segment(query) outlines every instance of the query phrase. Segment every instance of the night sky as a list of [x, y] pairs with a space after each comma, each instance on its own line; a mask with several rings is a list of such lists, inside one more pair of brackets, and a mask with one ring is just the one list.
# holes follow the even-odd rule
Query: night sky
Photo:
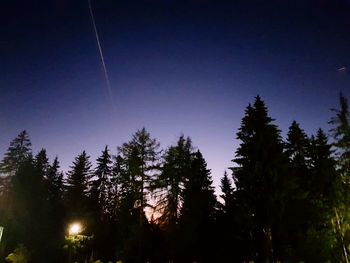
[[285, 134], [290, 124], [295, 118], [310, 135], [320, 127], [329, 130], [328, 122], [332, 114], [329, 109], [338, 105], [338, 95], [341, 90], [350, 100], [350, 2], [337, 0], [299, 1], [226, 1], [193, 0], [184, 1], [91, 0], [111, 83], [112, 97], [108, 92], [103, 73], [90, 17], [87, 0], [17, 1], [0, 1], [0, 153], [4, 154], [10, 142], [21, 130], [26, 129], [29, 133], [35, 152], [44, 146], [52, 159], [57, 154], [65, 172], [76, 155], [86, 150], [93, 162], [107, 143], [116, 154], [116, 147], [127, 141], [136, 130], [144, 126], [160, 141], [163, 149], [175, 143], [182, 133], [191, 137], [195, 145], [199, 147], [207, 161], [216, 185], [233, 157], [237, 146], [236, 133], [246, 106], [259, 94], [267, 104], [271, 115]]

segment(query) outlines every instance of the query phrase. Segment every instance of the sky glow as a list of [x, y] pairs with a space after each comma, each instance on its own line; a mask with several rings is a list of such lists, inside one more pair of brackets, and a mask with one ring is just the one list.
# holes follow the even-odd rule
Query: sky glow
[[338, 94], [342, 90], [349, 99], [349, 72], [338, 69], [349, 66], [350, 45], [348, 5], [334, 7], [331, 1], [315, 1], [315, 5], [299, 4], [294, 1], [287, 1], [285, 6], [258, 5], [254, 9], [237, 0], [237, 4], [221, 4], [216, 1], [142, 1], [138, 4], [127, 1], [92, 1], [97, 26], [111, 83], [111, 95], [107, 89], [94, 34], [91, 24], [87, 2], [58, 1], [16, 5], [15, 1], [7, 4], [5, 18], [7, 22], [1, 43], [0, 76], [0, 149], [3, 154], [12, 139], [24, 128], [30, 133], [34, 152], [46, 147], [51, 160], [58, 155], [63, 170], [67, 171], [76, 155], [86, 150], [93, 162], [106, 144], [116, 154], [116, 147], [130, 139], [132, 134], [144, 126], [160, 142], [163, 149], [173, 144], [182, 133], [192, 138], [193, 142], [203, 153], [217, 186], [225, 169], [230, 167], [238, 143], [235, 138], [246, 106], [259, 94], [269, 107], [270, 113], [284, 133], [295, 118], [310, 135], [320, 128], [329, 129], [328, 122], [332, 114], [329, 109], [337, 106]]

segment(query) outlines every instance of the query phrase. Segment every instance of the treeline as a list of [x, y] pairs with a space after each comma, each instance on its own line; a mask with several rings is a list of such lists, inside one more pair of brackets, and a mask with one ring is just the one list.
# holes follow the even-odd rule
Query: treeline
[[[93, 169], [89, 155], [85, 151], [76, 157], [66, 176], [61, 171], [57, 157], [50, 163], [44, 149], [33, 156], [27, 131], [21, 132], [11, 143], [1, 163], [0, 206], [0, 225], [5, 227], [0, 245], [1, 263], [9, 253], [24, 254], [32, 262], [93, 262], [98, 259], [104, 262], [120, 260], [126, 262], [347, 262], [350, 242], [350, 116], [346, 98], [340, 95], [340, 108], [334, 111], [334, 117], [330, 120], [332, 144], [325, 132], [321, 130], [309, 137], [296, 121], [292, 123], [285, 139], [269, 114], [266, 106], [259, 96], [247, 107], [237, 135], [240, 144], [233, 157], [230, 173], [225, 172], [221, 180], [221, 200], [216, 197], [209, 169], [200, 151], [193, 146], [190, 138], [181, 135], [176, 144], [162, 151], [159, 142], [144, 129], [138, 130], [129, 141], [120, 146], [114, 156], [105, 146]], [[81, 222], [83, 229], [78, 238], [69, 236], [67, 226], [72, 222]]]

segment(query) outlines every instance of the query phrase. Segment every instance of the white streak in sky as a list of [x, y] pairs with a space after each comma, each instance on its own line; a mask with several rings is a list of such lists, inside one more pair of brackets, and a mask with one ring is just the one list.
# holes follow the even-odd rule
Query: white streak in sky
[[339, 68], [336, 70], [339, 72], [346, 72], [347, 71], [347, 67], [344, 66]]
[[107, 88], [108, 94], [112, 103], [113, 109], [115, 109], [115, 105], [112, 91], [109, 77], [103, 54], [102, 50], [98, 33], [97, 29], [93, 12], [90, 0], [88, 0], [89, 8], [90, 13], [94, 31], [95, 33], [96, 40], [98, 47], [100, 57], [104, 74], [105, 79]]

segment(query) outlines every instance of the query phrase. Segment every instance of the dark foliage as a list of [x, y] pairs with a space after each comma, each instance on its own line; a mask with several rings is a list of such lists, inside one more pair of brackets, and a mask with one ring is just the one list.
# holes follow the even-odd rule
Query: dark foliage
[[[135, 133], [129, 142], [122, 144], [114, 157], [106, 146], [98, 158], [94, 170], [85, 151], [76, 157], [66, 176], [60, 169], [58, 158], [50, 162], [44, 148], [34, 156], [31, 151], [31, 144], [27, 133], [23, 130], [11, 143], [0, 165], [0, 225], [6, 227], [0, 245], [0, 262], [14, 250], [13, 257], [21, 253], [34, 263], [49, 262], [93, 262], [98, 259], [104, 262], [121, 260], [125, 262], [271, 262], [348, 262], [350, 239], [350, 183], [350, 123], [347, 99], [340, 95], [340, 106], [331, 121], [333, 144], [329, 142], [327, 134], [320, 129], [315, 135], [308, 136], [297, 122], [293, 121], [284, 140], [277, 126], [269, 115], [267, 107], [258, 95], [253, 104], [247, 107], [237, 134], [239, 144], [233, 160], [232, 177], [225, 171], [221, 180], [219, 200], [217, 200], [210, 171], [201, 152], [193, 147], [191, 139], [180, 136], [176, 144], [161, 152], [159, 143], [143, 128]], [[80, 222], [82, 228], [69, 232], [66, 227], [73, 222]]]

